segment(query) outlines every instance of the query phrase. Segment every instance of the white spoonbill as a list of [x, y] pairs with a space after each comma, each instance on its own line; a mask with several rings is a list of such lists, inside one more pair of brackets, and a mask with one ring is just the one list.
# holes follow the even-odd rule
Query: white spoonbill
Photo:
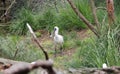
[[60, 46], [60, 50], [62, 54], [64, 40], [62, 35], [59, 34], [59, 29], [56, 25], [54, 28], [54, 31], [51, 36], [52, 38], [53, 36], [55, 48], [55, 57], [56, 55], [56, 48], [58, 44]]

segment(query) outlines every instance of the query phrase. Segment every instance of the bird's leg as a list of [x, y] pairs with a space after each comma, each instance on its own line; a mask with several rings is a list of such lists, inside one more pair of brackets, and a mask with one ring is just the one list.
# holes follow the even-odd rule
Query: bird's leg
[[60, 52], [62, 55], [63, 51], [63, 45], [61, 45], [60, 48]]
[[56, 52], [57, 54], [56, 48], [56, 44], [55, 46], [55, 51], [54, 55], [56, 58]]
[[62, 45], [60, 48], [60, 52], [62, 55]]

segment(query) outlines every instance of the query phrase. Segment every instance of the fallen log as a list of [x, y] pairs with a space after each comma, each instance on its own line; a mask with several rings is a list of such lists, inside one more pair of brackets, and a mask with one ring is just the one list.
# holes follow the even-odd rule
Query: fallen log
[[5, 74], [27, 74], [31, 71], [35, 69], [40, 67], [44, 69], [49, 73], [47, 74], [56, 74], [54, 70], [53, 69], [53, 62], [49, 60], [47, 61], [45, 61], [39, 60], [31, 63], [19, 61], [15, 61], [8, 59], [0, 58], [0, 65], [1, 63], [0, 67], [1, 71]]
[[0, 58], [0, 63], [7, 64], [15, 64], [20, 62], [21, 61], [16, 61], [8, 59]]
[[[11, 60], [2, 58], [0, 58], [0, 67], [4, 65], [4, 66], [8, 66], [7, 68], [3, 69], [0, 68], [0, 72], [1, 70], [0, 74], [27, 74], [33, 70], [38, 68], [40, 67], [44, 69], [45, 69], [48, 74], [120, 74], [120, 68], [119, 66], [115, 66], [104, 68], [84, 68], [76, 69], [70, 68], [67, 70], [53, 69], [53, 62], [49, 61], [50, 60], [46, 61], [43, 61], [41, 60], [30, 63], [26, 62], [18, 61]], [[41, 74], [39, 71], [37, 74]], [[40, 70], [42, 70], [41, 68]]]

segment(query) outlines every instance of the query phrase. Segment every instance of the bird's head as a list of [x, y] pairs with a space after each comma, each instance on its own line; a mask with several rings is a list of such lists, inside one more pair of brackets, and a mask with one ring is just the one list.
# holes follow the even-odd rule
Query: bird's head
[[54, 28], [54, 34], [58, 34], [59, 29], [56, 25]]
[[59, 29], [56, 25], [54, 28], [54, 31], [58, 31]]

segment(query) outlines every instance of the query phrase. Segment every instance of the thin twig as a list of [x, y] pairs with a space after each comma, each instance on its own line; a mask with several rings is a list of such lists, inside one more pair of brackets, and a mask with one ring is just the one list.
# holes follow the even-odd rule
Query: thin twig
[[15, 53], [13, 57], [14, 60], [17, 54], [19, 49], [18, 48], [17, 46], [16, 49]]
[[14, 0], [11, 4], [7, 9], [6, 11], [0, 18], [1, 19], [8, 14], [8, 13], [10, 9], [13, 5], [15, 2], [16, 4], [16, 0]]

